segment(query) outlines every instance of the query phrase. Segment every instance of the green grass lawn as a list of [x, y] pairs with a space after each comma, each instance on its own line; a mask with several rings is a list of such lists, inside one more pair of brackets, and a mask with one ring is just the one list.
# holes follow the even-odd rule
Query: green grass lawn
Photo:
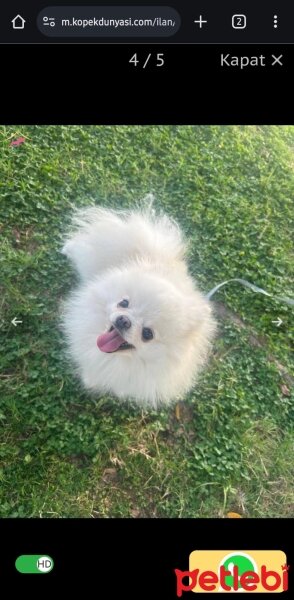
[[[1, 342], [0, 449], [0, 517], [222, 517], [232, 510], [246, 517], [293, 516], [294, 451], [293, 446], [293, 356], [289, 353], [293, 336], [293, 309], [233, 284], [216, 293], [214, 304], [224, 307], [218, 318], [219, 330], [211, 359], [196, 388], [179, 404], [179, 411], [146, 412], [108, 397], [90, 397], [81, 388], [64, 356], [64, 342], [59, 326], [60, 303], [77, 281], [65, 257], [59, 253], [63, 235], [74, 207], [97, 203], [111, 207], [130, 207], [150, 191], [156, 195], [156, 205], [177, 219], [190, 240], [190, 267], [204, 292], [230, 277], [242, 277], [276, 295], [293, 297], [293, 267], [294, 127], [208, 127], [202, 126], [33, 127], [0, 127], [0, 234], [1, 238], [0, 325]], [[24, 135], [25, 143], [11, 148], [10, 141]], [[15, 328], [10, 322], [15, 316], [23, 322]], [[283, 323], [279, 328], [271, 322], [281, 317]]]

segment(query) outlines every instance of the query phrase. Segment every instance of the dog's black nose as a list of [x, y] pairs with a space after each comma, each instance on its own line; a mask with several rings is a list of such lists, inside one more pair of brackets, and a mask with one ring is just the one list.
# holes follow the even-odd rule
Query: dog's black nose
[[115, 327], [116, 327], [121, 330], [125, 329], [129, 329], [131, 327], [131, 323], [130, 319], [126, 316], [124, 315], [118, 316], [115, 322]]

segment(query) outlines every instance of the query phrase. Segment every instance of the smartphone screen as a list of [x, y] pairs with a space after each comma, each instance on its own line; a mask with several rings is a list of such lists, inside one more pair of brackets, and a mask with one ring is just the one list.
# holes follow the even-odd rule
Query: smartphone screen
[[293, 312], [294, 308], [293, 269], [294, 126], [293, 117], [293, 8], [289, 2], [176, 1], [160, 4], [116, 1], [113, 5], [31, 1], [30, 6], [14, 1], [0, 7], [0, 46], [2, 73], [0, 116], [0, 231], [1, 261], [0, 300], [0, 480], [1, 578], [28, 591], [58, 590], [59, 582], [94, 584], [104, 598], [119, 596], [174, 599], [204, 592], [291, 592], [291, 549], [289, 532], [294, 513], [293, 492]]

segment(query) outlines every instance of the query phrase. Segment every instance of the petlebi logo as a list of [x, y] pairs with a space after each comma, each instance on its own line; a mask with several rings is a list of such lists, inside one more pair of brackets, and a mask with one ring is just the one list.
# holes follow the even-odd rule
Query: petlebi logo
[[274, 592], [279, 593], [288, 589], [288, 570], [286, 554], [279, 550], [248, 550], [244, 551], [238, 550], [233, 551], [227, 550], [195, 550], [189, 556], [189, 571], [182, 571], [175, 568], [176, 580], [176, 592], [178, 597], [182, 596], [183, 592], [191, 591], [196, 593], [243, 592]]

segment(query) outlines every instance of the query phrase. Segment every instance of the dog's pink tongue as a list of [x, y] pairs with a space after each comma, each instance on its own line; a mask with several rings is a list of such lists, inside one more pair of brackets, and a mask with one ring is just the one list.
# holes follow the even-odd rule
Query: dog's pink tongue
[[125, 340], [120, 335], [114, 328], [112, 331], [103, 334], [98, 337], [97, 341], [97, 345], [99, 349], [103, 352], [113, 352], [117, 350]]

